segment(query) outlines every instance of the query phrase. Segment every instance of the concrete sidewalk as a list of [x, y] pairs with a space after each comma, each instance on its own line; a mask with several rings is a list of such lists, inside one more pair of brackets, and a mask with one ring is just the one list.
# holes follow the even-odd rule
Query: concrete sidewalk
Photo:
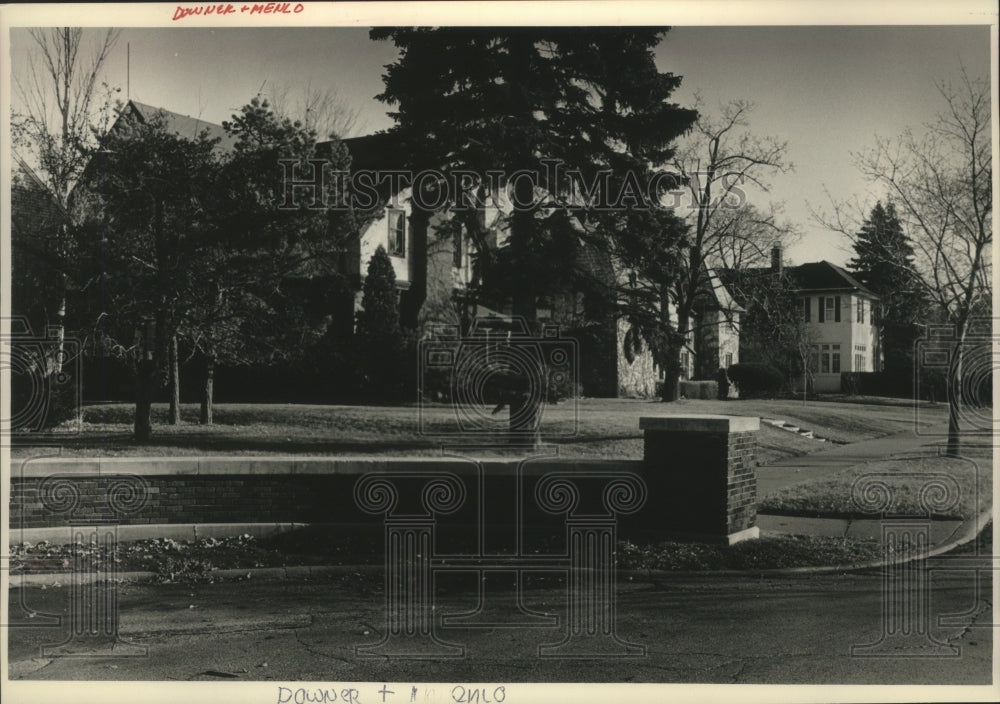
[[[757, 468], [758, 498], [785, 487], [830, 476], [849, 468], [875, 461], [926, 453], [944, 442], [947, 430], [946, 423], [921, 429], [919, 436], [912, 429], [880, 438], [835, 447], [807, 455], [786, 458]], [[834, 537], [867, 538], [881, 540], [884, 522], [877, 519], [824, 518], [778, 515], [759, 513], [757, 527], [766, 532]], [[934, 520], [931, 525], [931, 548], [937, 550], [954, 543], [964, 542], [977, 534], [989, 519], [989, 515], [980, 515], [967, 520]]]
[[789, 485], [825, 477], [851, 467], [878, 460], [910, 454], [928, 446], [940, 444], [945, 440], [947, 429], [946, 423], [921, 429], [920, 435], [910, 430], [879, 438], [843, 445], [839, 445], [810, 454], [785, 458], [757, 468], [758, 496], [763, 496]]

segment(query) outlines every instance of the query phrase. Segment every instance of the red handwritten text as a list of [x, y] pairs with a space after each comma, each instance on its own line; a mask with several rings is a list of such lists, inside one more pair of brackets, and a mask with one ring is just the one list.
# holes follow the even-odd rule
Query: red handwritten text
[[276, 14], [297, 14], [303, 12], [305, 8], [304, 3], [288, 3], [268, 2], [270, 3], [250, 4], [241, 5], [238, 9], [232, 4], [202, 5], [188, 6], [176, 6], [172, 21], [181, 20], [191, 16], [228, 15], [237, 13], [254, 15], [259, 14], [271, 15]]
[[185, 7], [177, 6], [173, 18], [174, 22], [192, 15], [198, 16], [221, 15], [235, 14], [236, 10], [232, 4], [219, 4], [217, 5], [212, 5]]
[[[293, 7], [292, 3], [282, 3], [270, 2], [263, 4], [255, 4], [249, 7], [249, 14], [294, 14], [301, 13], [304, 9], [303, 3], [296, 3]], [[248, 6], [243, 6], [242, 10], [246, 12]]]

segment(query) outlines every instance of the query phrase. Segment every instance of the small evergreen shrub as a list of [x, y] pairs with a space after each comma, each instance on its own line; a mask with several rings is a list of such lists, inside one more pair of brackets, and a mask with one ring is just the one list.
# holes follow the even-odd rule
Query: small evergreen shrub
[[717, 372], [716, 380], [717, 386], [717, 398], [720, 400], [724, 400], [728, 399], [730, 390], [730, 381], [725, 368], [720, 368]]
[[729, 367], [728, 372], [729, 379], [737, 388], [742, 398], [764, 397], [769, 398], [773, 397], [780, 392], [784, 383], [784, 377], [779, 370], [769, 365], [753, 363], [738, 363]]

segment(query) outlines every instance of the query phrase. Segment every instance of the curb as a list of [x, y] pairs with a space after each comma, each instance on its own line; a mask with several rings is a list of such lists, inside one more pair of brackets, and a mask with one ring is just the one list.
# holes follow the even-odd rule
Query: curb
[[[786, 575], [827, 574], [874, 569], [936, 557], [974, 540], [992, 519], [992, 507], [963, 525], [951, 539], [921, 555], [915, 555], [893, 560], [878, 560], [866, 563], [738, 570], [694, 570], [622, 569], [616, 570], [619, 577], [636, 577], [649, 578], [692, 575], [705, 576]], [[316, 566], [303, 565], [299, 566], [214, 570], [208, 574], [220, 580], [235, 579], [283, 579], [316, 577], [367, 572], [382, 571], [382, 565], [322, 565]], [[8, 588], [60, 586], [74, 582], [72, 571], [55, 573], [10, 575]], [[148, 571], [120, 572], [114, 581], [118, 583], [148, 583], [157, 581], [160, 575]], [[90, 573], [75, 583], [88, 584], [103, 581], [99, 574]], [[20, 584], [14, 583], [20, 577]]]
[[[331, 575], [379, 571], [383, 568], [379, 565], [293, 565], [295, 566], [213, 570], [207, 574], [220, 580], [237, 579], [283, 579], [327, 576]], [[89, 584], [111, 581], [118, 583], [146, 583], [158, 581], [162, 576], [155, 572], [147, 571], [119, 572], [113, 580], [102, 579], [101, 575], [92, 573], [78, 576], [74, 579], [75, 573], [70, 572], [12, 575], [9, 579], [9, 587], [58, 587], [71, 584]], [[181, 584], [184, 582], [160, 582], [164, 584]], [[15, 584], [15, 580], [20, 580], [20, 584]]]

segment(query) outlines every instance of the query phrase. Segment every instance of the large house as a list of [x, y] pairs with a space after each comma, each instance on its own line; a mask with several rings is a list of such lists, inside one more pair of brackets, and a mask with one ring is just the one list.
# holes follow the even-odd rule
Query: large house
[[[362, 298], [361, 292], [368, 261], [380, 245], [388, 253], [395, 272], [401, 317], [406, 325], [424, 331], [436, 323], [467, 322], [468, 316], [510, 316], [510, 304], [502, 298], [470, 300], [469, 288], [474, 279], [475, 243], [464, 229], [455, 225], [446, 213], [415, 210], [408, 189], [393, 191], [379, 188], [379, 216], [368, 219], [360, 235], [341, 252], [335, 273], [347, 280], [348, 292], [328, 302], [336, 332], [349, 333]], [[538, 300], [538, 321], [558, 323], [562, 332], [578, 340], [581, 394], [596, 397], [653, 395], [663, 375], [646, 348], [625, 353], [625, 326], [614, 314], [614, 285], [627, 275], [610, 256], [581, 242], [566, 263], [566, 269], [583, 275], [577, 278], [591, 282], [589, 286], [548, 281]], [[742, 310], [711, 271], [707, 274], [704, 295], [690, 321], [691, 332], [681, 356], [681, 378], [714, 378], [718, 369], [739, 361], [739, 316]], [[205, 131], [219, 140], [217, 149], [231, 150], [235, 140], [220, 125], [130, 100], [123, 108], [116, 125], [162, 118], [168, 130], [190, 139]], [[391, 136], [382, 134], [343, 140], [352, 158], [352, 170], [398, 171], [400, 164]], [[479, 224], [491, 246], [502, 252], [507, 236], [503, 204], [490, 203], [478, 211]]]
[[[510, 301], [501, 297], [462, 306], [474, 277], [475, 244], [468, 232], [442, 213], [415, 212], [409, 190], [380, 193], [386, 206], [383, 215], [367, 224], [345, 262], [356, 283], [355, 310], [361, 305], [360, 290], [368, 260], [380, 245], [385, 248], [393, 263], [404, 321], [408, 309], [410, 324], [426, 332], [428, 324], [459, 322], [455, 316], [467, 315], [509, 317]], [[562, 333], [578, 340], [581, 393], [591, 397], [653, 396], [664, 376], [647, 348], [629, 353], [624, 342], [627, 331], [624, 321], [614, 319], [614, 287], [627, 275], [609, 255], [580, 241], [564, 267], [576, 281], [542, 286], [537, 311], [539, 322], [558, 323]], [[718, 369], [739, 361], [739, 316], [743, 311], [712, 271], [707, 269], [703, 294], [689, 324], [690, 332], [681, 355], [681, 379], [715, 379]], [[352, 168], [371, 171], [399, 169], [391, 136], [383, 134], [343, 140], [352, 156]], [[490, 201], [478, 212], [479, 226], [488, 233], [487, 239], [502, 254], [508, 235], [507, 226], [508, 204]]]

